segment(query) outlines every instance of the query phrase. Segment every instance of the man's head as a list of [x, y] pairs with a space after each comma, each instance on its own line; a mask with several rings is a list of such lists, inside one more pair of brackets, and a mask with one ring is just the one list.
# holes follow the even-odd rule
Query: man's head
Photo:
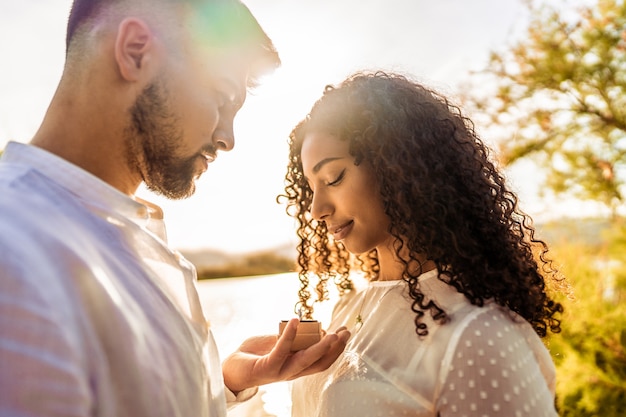
[[68, 55], [73, 47], [80, 48], [85, 42], [85, 38], [102, 28], [107, 21], [114, 23], [125, 17], [134, 16], [149, 19], [150, 23], [160, 27], [166, 31], [171, 31], [168, 36], [174, 37], [179, 30], [193, 31], [192, 36], [217, 50], [222, 49], [245, 56], [251, 69], [249, 82], [254, 82], [256, 78], [280, 65], [280, 60], [272, 42], [265, 33], [247, 7], [238, 0], [74, 0], [68, 21], [66, 37], [66, 48]]
[[100, 101], [99, 107], [123, 106], [121, 119], [125, 165], [130, 177], [127, 182], [134, 184], [144, 181], [149, 188], [170, 198], [184, 198], [195, 192], [194, 179], [204, 172], [219, 150], [228, 151], [234, 146], [233, 119], [245, 99], [247, 89], [256, 85], [259, 77], [278, 66], [280, 61], [271, 41], [247, 8], [237, 0], [75, 0], [69, 18], [67, 34], [67, 58], [64, 79], [68, 86], [88, 91], [93, 84], [92, 99]]

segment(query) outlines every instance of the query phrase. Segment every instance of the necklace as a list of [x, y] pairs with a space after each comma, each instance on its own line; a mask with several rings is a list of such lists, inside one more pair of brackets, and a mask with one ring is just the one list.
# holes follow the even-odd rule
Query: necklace
[[[355, 328], [357, 332], [363, 327], [364, 321], [362, 314], [361, 314], [365, 305], [365, 303], [368, 297], [370, 288], [372, 287], [371, 282], [366, 290], [357, 315], [355, 319]], [[394, 285], [385, 292], [378, 300], [378, 304], [382, 303], [383, 298], [404, 281], [400, 280]]]

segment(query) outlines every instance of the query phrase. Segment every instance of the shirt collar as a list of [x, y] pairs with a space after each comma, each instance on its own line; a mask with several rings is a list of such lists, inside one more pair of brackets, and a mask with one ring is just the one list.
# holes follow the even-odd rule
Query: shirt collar
[[87, 204], [106, 211], [113, 211], [138, 223], [143, 227], [150, 219], [159, 220], [163, 218], [162, 210], [157, 206], [140, 199], [135, 199], [123, 193], [97, 177], [77, 166], [39, 147], [16, 142], [8, 142], [1, 159], [8, 163], [22, 165], [37, 171], [63, 187]]

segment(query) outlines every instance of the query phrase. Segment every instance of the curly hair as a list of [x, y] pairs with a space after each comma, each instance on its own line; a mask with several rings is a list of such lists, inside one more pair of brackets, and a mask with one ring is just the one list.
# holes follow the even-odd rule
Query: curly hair
[[380, 196], [390, 221], [389, 232], [394, 237], [396, 254], [404, 263], [403, 280], [407, 282], [418, 336], [428, 335], [428, 329], [422, 318], [428, 310], [436, 322], [445, 323], [448, 319], [446, 312], [422, 293], [418, 279], [420, 272], [418, 254], [425, 254], [437, 267], [439, 279], [453, 286], [473, 304], [481, 307], [489, 298], [525, 318], [541, 338], [549, 331], [560, 333], [560, 320], [556, 317], [564, 308], [547, 294], [546, 278], [560, 279], [552, 262], [547, 256], [548, 248], [545, 242], [536, 238], [531, 218], [519, 209], [517, 196], [508, 189], [504, 178], [490, 159], [490, 151], [475, 132], [473, 123], [445, 97], [399, 74], [380, 72], [357, 72], [337, 86], [327, 86], [322, 97], [316, 102], [308, 115], [292, 131], [289, 138], [290, 153], [284, 193], [278, 200], [287, 202], [287, 213], [297, 220], [299, 278], [301, 283], [297, 309], [306, 318], [311, 318], [314, 303], [309, 290], [309, 276], [318, 275], [317, 302], [328, 298], [328, 279], [333, 277], [341, 295], [352, 289], [351, 270], [361, 270], [369, 280], [375, 280], [379, 269], [376, 249], [359, 257], [349, 253], [341, 242], [333, 241], [324, 222], [315, 220], [310, 213], [313, 194], [304, 176], [300, 152], [304, 137], [310, 132], [329, 134], [349, 143], [349, 151], [357, 164], [367, 160], [379, 182]]

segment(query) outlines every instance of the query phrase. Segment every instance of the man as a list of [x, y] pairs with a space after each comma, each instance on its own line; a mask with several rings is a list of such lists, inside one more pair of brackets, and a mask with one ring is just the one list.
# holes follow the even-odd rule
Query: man
[[234, 147], [233, 119], [258, 76], [280, 64], [273, 45], [245, 6], [234, 0], [75, 0], [68, 24], [66, 65], [60, 83], [41, 126], [30, 144], [9, 143], [0, 164], [0, 416], [225, 416], [228, 403], [245, 400], [255, 393], [257, 385], [304, 376], [327, 368], [342, 352], [349, 334], [344, 330], [325, 335], [320, 342], [295, 354], [291, 352], [298, 320], [292, 320], [281, 335], [250, 338], [221, 364], [198, 300], [193, 265], [167, 246], [161, 209], [133, 196], [140, 184], [171, 198], [184, 198], [194, 193], [194, 182], [218, 153]]

